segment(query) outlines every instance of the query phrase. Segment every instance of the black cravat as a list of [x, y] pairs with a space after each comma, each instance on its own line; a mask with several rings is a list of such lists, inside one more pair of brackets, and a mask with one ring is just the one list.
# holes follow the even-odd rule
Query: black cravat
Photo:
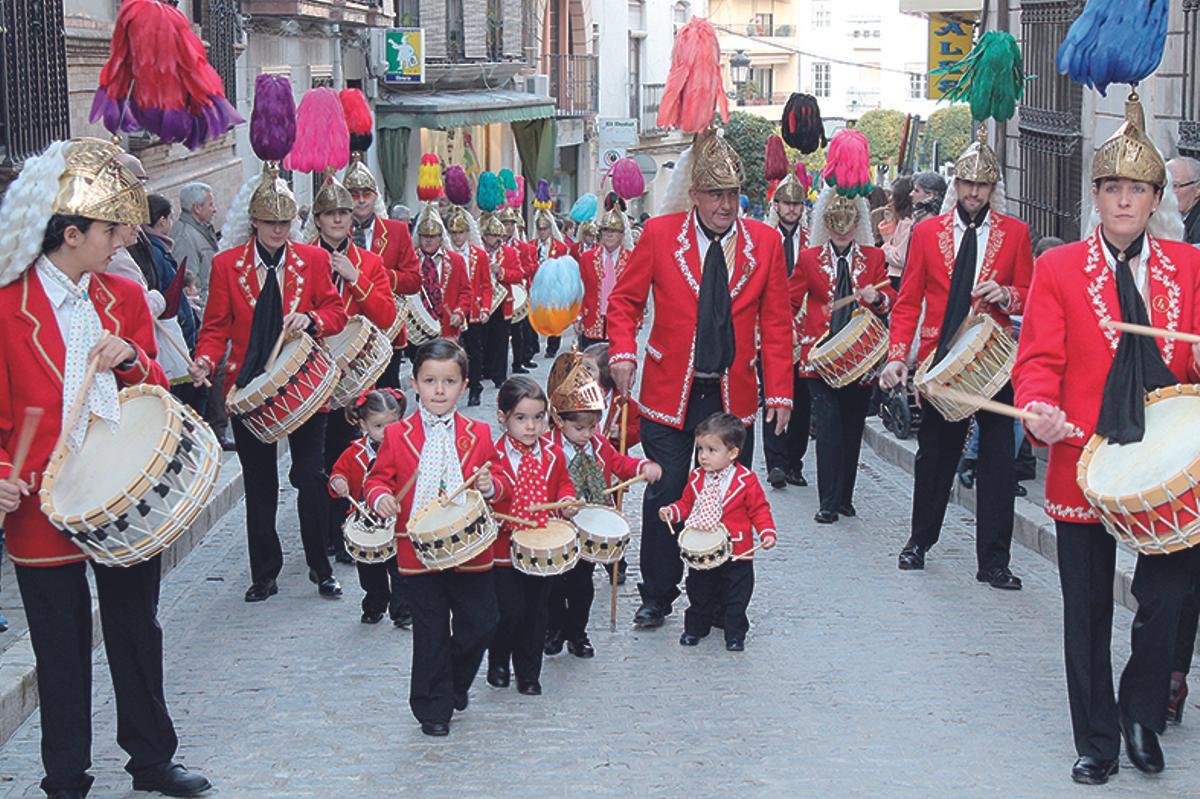
[[374, 215], [362, 223], [357, 220], [352, 220], [352, 225], [351, 236], [356, 246], [366, 248], [367, 245], [366, 238], [367, 231], [372, 229], [375, 223], [375, 218]]
[[789, 278], [794, 270], [795, 260], [795, 254], [794, 235], [796, 231], [796, 226], [793, 226], [790, 231], [784, 224], [780, 223], [779, 227], [784, 239], [785, 254], [787, 271]]
[[717, 233], [709, 230], [696, 216], [697, 229], [710, 241], [704, 261], [702, 277], [698, 300], [698, 313], [695, 343], [695, 371], [708, 374], [724, 374], [734, 361], [735, 339], [732, 318], [732, 303], [728, 285], [728, 272], [721, 240], [728, 231]]
[[[1163, 361], [1158, 345], [1153, 337], [1122, 333], [1104, 388], [1096, 432], [1113, 443], [1122, 444], [1141, 441], [1145, 431], [1145, 393], [1154, 389], [1179, 382]], [[1127, 250], [1121, 251], [1102, 237], [1104, 244], [1116, 259], [1116, 282], [1121, 320], [1142, 325], [1150, 324], [1147, 311], [1133, 275], [1130, 262], [1142, 252], [1144, 233]]]
[[287, 248], [283, 246], [273, 253], [268, 251], [256, 241], [256, 249], [266, 268], [267, 273], [255, 305], [245, 359], [238, 372], [235, 383], [238, 388], [243, 388], [264, 371], [271, 352], [283, 326], [283, 304], [277, 274], [278, 267]]
[[989, 206], [985, 204], [973, 218], [959, 203], [956, 208], [956, 213], [966, 226], [957, 254], [933, 363], [938, 363], [944, 358], [961, 326], [971, 310], [971, 295], [975, 282], [977, 258], [977, 230], [985, 221], [989, 212]]
[[[849, 256], [853, 245], [847, 248], [845, 252], [839, 251], [836, 245], [831, 245], [837, 258], [837, 273], [833, 301], [835, 302], [853, 294], [853, 287], [849, 265]], [[848, 303], [833, 311], [830, 324], [830, 336], [838, 333], [850, 320], [854, 307], [854, 303]]]
[[[324, 249], [331, 254], [338, 253], [347, 254], [350, 240], [346, 239], [336, 246], [329, 243], [322, 237], [319, 237], [319, 245]], [[343, 276], [336, 270], [331, 270], [332, 280], [335, 288], [340, 292], [343, 288], [344, 280]]]

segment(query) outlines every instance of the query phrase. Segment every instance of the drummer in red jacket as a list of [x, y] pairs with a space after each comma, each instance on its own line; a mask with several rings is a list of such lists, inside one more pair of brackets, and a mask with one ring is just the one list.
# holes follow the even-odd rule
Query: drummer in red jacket
[[[944, 359], [964, 321], [974, 311], [989, 314], [1002, 328], [1011, 328], [1010, 316], [1022, 314], [1032, 271], [1032, 251], [1028, 226], [1005, 213], [1001, 168], [993, 150], [982, 140], [972, 143], [958, 158], [941, 216], [925, 220], [914, 228], [899, 296], [891, 316], [888, 362], [879, 381], [884, 390], [907, 384], [909, 352], [915, 337], [918, 341], [918, 363], [933, 354], [933, 364]], [[976, 528], [977, 580], [998, 589], [1019, 590], [1022, 582], [1009, 569], [1014, 517], [1015, 462], [1011, 419], [982, 410], [974, 415], [980, 430], [980, 454], [978, 464]], [[900, 570], [924, 570], [926, 554], [938, 541], [959, 457], [969, 428], [969, 421], [947, 422], [934, 406], [925, 402], [919, 433], [913, 492], [911, 535], [897, 558]], [[995, 397], [999, 402], [1012, 402], [1011, 386], [1006, 384]]]
[[466, 327], [471, 303], [471, 283], [463, 257], [454, 251], [442, 219], [431, 202], [425, 206], [418, 219], [416, 228], [419, 242], [419, 269], [421, 277], [420, 299], [431, 316], [441, 324], [440, 336], [456, 341]]
[[[54, 143], [44, 154], [26, 160], [17, 179], [8, 186], [0, 210], [0, 227], [9, 246], [0, 253], [0, 472], [0, 506], [35, 657], [41, 720], [42, 788], [48, 795], [83, 797], [91, 786], [92, 606], [84, 551], [51, 525], [38, 500], [39, 481], [59, 437], [65, 412], [81, 389], [89, 359], [98, 367], [80, 420], [67, 444], [76, 451], [91, 414], [115, 422], [119, 416], [119, 387], [145, 383], [167, 388], [166, 378], [155, 361], [155, 333], [141, 288], [127, 279], [103, 274], [127, 228], [148, 222], [147, 196], [138, 178], [121, 165], [119, 148], [96, 139]], [[163, 632], [156, 617], [162, 565], [158, 556], [124, 569], [92, 563], [109, 669], [120, 714], [118, 744], [131, 755], [125, 769], [133, 776], [133, 789], [191, 796], [210, 788], [208, 780], [174, 762], [178, 742], [163, 688]], [[21, 429], [31, 408], [44, 410], [19, 475], [12, 474]]]
[[580, 271], [584, 289], [584, 296], [580, 319], [577, 325], [581, 349], [585, 349], [594, 344], [607, 342], [607, 318], [610, 297], [632, 254], [631, 224], [623, 211], [618, 206], [606, 211], [600, 222], [600, 244], [582, 253], [579, 260]]
[[[1200, 346], [1118, 332], [1101, 325], [1116, 320], [1200, 334], [1200, 250], [1161, 236], [1177, 223], [1177, 213], [1160, 206], [1167, 178], [1164, 161], [1144, 132], [1141, 105], [1130, 103], [1125, 124], [1096, 153], [1092, 164], [1093, 196], [1101, 224], [1085, 240], [1052, 249], [1038, 259], [1013, 374], [1017, 405], [1038, 415], [1026, 427], [1034, 441], [1050, 447], [1044, 510], [1054, 519], [1063, 598], [1067, 686], [1078, 759], [1071, 772], [1075, 782], [1102, 783], [1117, 771], [1122, 734], [1130, 761], [1145, 773], [1161, 772], [1164, 758], [1156, 737], [1164, 731], [1171, 666], [1181, 602], [1191, 585], [1195, 550], [1138, 556], [1132, 591], [1139, 607], [1132, 625], [1131, 652], [1114, 701], [1111, 667], [1112, 593], [1117, 547], [1077, 484], [1077, 467], [1083, 447], [1095, 433], [1117, 444], [1141, 441], [1149, 431], [1143, 401], [1146, 390], [1200, 379]], [[1177, 430], [1174, 434], [1194, 437], [1193, 431]]]
[[[288, 185], [268, 166], [250, 198], [248, 209], [231, 209], [229, 214], [248, 221], [236, 230], [227, 225], [226, 242], [232, 246], [214, 256], [208, 298], [190, 376], [200, 384], [229, 348], [228, 373], [236, 376], [236, 392], [264, 372], [280, 331], [293, 336], [303, 332], [319, 339], [342, 331], [347, 319], [346, 306], [333, 286], [329, 252], [321, 248], [292, 242], [287, 239], [298, 209]], [[276, 581], [284, 560], [276, 526], [279, 487], [277, 445], [262, 443], [239, 418], [230, 417], [242, 473], [256, 477], [246, 483], [246, 519], [252, 582], [245, 595], [246, 602], [262, 602], [278, 592]], [[287, 436], [291, 455], [290, 482], [297, 488], [300, 531], [311, 580], [317, 583], [320, 596], [336, 598], [342, 595], [326, 554], [326, 529], [329, 522], [329, 501], [325, 485], [323, 452], [327, 414], [317, 413]]]
[[468, 211], [461, 206], [452, 206], [445, 223], [453, 251], [464, 259], [470, 288], [470, 296], [467, 311], [467, 327], [459, 340], [467, 352], [469, 361], [468, 407], [478, 406], [481, 402], [484, 372], [485, 330], [492, 314], [494, 291], [488, 253], [484, 248], [478, 227]]
[[509, 343], [511, 337], [515, 345], [516, 339], [511, 332], [514, 313], [513, 287], [523, 283], [522, 257], [516, 248], [505, 244], [505, 227], [496, 214], [484, 214], [480, 221], [481, 235], [485, 251], [488, 255], [493, 291], [504, 290], [507, 294], [500, 306], [489, 318], [484, 329], [484, 356], [483, 377], [493, 381], [495, 388], [499, 389], [507, 379]]

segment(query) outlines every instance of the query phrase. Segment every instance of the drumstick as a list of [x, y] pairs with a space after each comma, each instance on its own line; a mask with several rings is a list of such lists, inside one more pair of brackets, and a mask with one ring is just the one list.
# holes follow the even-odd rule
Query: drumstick
[[273, 347], [266, 364], [266, 372], [272, 369], [286, 339], [287, 331], [285, 327], [281, 332]]
[[[829, 304], [829, 311], [832, 312], [838, 310], [843, 307], [857, 302], [866, 288], [855, 291], [850, 295], [834, 301]], [[878, 290], [890, 285], [890, 279], [872, 285], [871, 288]]]
[[[974, 406], [978, 409], [1025, 421], [1034, 421], [1040, 418], [1038, 414], [1003, 403], [981, 397], [977, 395], [951, 388], [941, 387], [931, 390], [927, 386], [926, 391], [953, 400]], [[1072, 435], [1078, 435], [1081, 431], [1076, 427], [1068, 422], [1068, 427]]]
[[491, 463], [490, 461], [480, 467], [454, 491], [442, 499], [442, 505], [448, 505], [469, 488], [470, 488], [482, 473], [490, 467]]
[[762, 548], [763, 544], [760, 543], [743, 553], [733, 556], [732, 560], [736, 561], [749, 558], [757, 551]]
[[1131, 323], [1122, 322], [1114, 320], [1106, 320], [1100, 324], [1108, 328], [1135, 334], [1167, 339], [1173, 339], [1193, 344], [1200, 343], [1200, 335]]
[[526, 526], [533, 528], [540, 526], [537, 522], [527, 519], [497, 512], [493, 512], [493, 517], [497, 520], [514, 524]]
[[555, 502], [534, 504], [527, 507], [528, 512], [540, 512], [555, 511], [567, 508], [576, 507], [581, 507], [587, 504], [586, 500], [578, 499], [571, 499]]
[[419, 473], [419, 469], [413, 472], [409, 479], [401, 489], [395, 496], [395, 500], [398, 505], [414, 484]]
[[88, 363], [79, 391], [74, 398], [67, 417], [51, 455], [50, 460], [54, 460], [66, 446], [72, 430], [77, 423], [86, 403], [91, 384], [95, 377], [97, 370], [97, 360], [93, 357]]
[[[28, 407], [26, 411], [18, 436], [10, 478], [19, 480], [34, 436], [44, 414], [44, 410], [39, 407]], [[2, 532], [6, 513], [0, 511], [0, 532]]]
[[643, 474], [639, 473], [638, 475], [604, 490], [602, 493], [606, 495], [622, 491], [640, 482], [646, 481], [647, 477]]
[[371, 515], [365, 506], [350, 496], [345, 497], [356, 510], [363, 516], [371, 516]]
[[[156, 319], [155, 326], [176, 352], [191, 365], [196, 365], [184, 347], [160, 321]], [[207, 377], [202, 379], [202, 385], [211, 389], [212, 384]]]

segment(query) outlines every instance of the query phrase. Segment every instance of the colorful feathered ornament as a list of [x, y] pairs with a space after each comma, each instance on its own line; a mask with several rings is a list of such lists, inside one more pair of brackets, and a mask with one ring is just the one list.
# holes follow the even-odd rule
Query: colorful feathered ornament
[[469, 181], [463, 168], [456, 164], [447, 168], [444, 175], [444, 187], [445, 195], [449, 201], [458, 206], [467, 206], [471, 200], [471, 189]]
[[640, 167], [632, 158], [624, 157], [617, 160], [610, 169], [609, 174], [613, 190], [625, 200], [633, 199], [641, 196], [645, 191], [645, 179]]
[[1025, 81], [1021, 52], [1014, 37], [1006, 31], [990, 31], [985, 33], [966, 56], [952, 65], [930, 71], [933, 77], [962, 72], [954, 86], [944, 94], [943, 99], [950, 101], [965, 101], [970, 103], [973, 118], [980, 121], [992, 119], [1002, 122], [1011, 118], [1022, 95]]
[[330, 168], [340, 169], [346, 166], [349, 160], [349, 132], [346, 122], [343, 107], [336, 91], [327, 87], [320, 87], [309, 90], [303, 97], [296, 112], [296, 140], [283, 165], [285, 169], [318, 173]]
[[481, 212], [493, 212], [505, 205], [505, 195], [504, 190], [497, 175], [489, 171], [484, 171], [480, 176], [477, 187], [476, 203]]
[[421, 163], [418, 171], [417, 188], [418, 199], [427, 202], [433, 202], [442, 196], [443, 190], [440, 162], [438, 156], [434, 153], [427, 153], [422, 156]]
[[811, 192], [814, 184], [814, 177], [808, 173], [805, 163], [797, 162], [795, 169], [795, 174], [798, 180], [804, 188], [806, 192]]
[[590, 192], [582, 195], [576, 200], [569, 211], [569, 215], [571, 219], [579, 223], [587, 222], [594, 219], [599, 206], [599, 199], [595, 194]]
[[817, 99], [811, 95], [800, 93], [793, 93], [785, 105], [781, 122], [781, 132], [783, 140], [790, 146], [807, 155], [827, 145], [824, 124]]
[[[505, 193], [507, 204], [512, 207], [520, 209], [523, 204], [525, 195], [525, 180], [523, 176], [519, 176], [512, 179], [516, 188], [507, 189]], [[510, 178], [512, 175], [511, 170], [509, 172]], [[501, 181], [503, 184], [503, 176], [501, 176]]]
[[506, 191], [515, 191], [518, 187], [516, 179], [512, 170], [507, 168], [505, 168], [500, 170], [498, 174], [501, 184]]
[[657, 120], [658, 126], [663, 129], [679, 128], [686, 133], [698, 133], [708, 128], [713, 123], [714, 112], [719, 112], [722, 121], [729, 121], [728, 101], [724, 88], [720, 62], [720, 48], [715, 30], [707, 20], [694, 16], [675, 36], [670, 68], [664, 89]]
[[374, 123], [372, 111], [365, 97], [360, 89], [353, 88], [342, 90], [339, 94], [339, 99], [342, 105], [346, 124], [350, 134], [350, 149], [354, 152], [366, 152], [372, 144]]
[[578, 262], [568, 254], [557, 258], [549, 258], [540, 265], [535, 273], [529, 291], [529, 322], [539, 334], [549, 336], [560, 335], [578, 318], [582, 305], [584, 289]]
[[861, 131], [851, 128], [845, 128], [836, 132], [829, 144], [826, 164], [821, 174], [827, 184], [836, 187], [837, 193], [847, 197], [867, 197], [871, 192], [873, 187], [871, 182], [869, 144], [865, 136]]
[[788, 170], [788, 160], [783, 141], [778, 135], [772, 135], [767, 139], [764, 164], [764, 178], [768, 181], [776, 181], [786, 177]]
[[534, 209], [549, 211], [552, 206], [549, 184], [545, 179], [540, 179], [537, 184], [533, 202]]
[[1059, 72], [1104, 94], [1111, 83], [1137, 84], [1153, 72], [1162, 60], [1168, 24], [1169, 0], [1089, 0], [1080, 15], [1071, 25], [1058, 51], [1056, 64]]
[[296, 136], [296, 108], [290, 81], [285, 76], [261, 74], [255, 80], [255, 98], [250, 124], [250, 136], [253, 149], [263, 162], [282, 161], [292, 149]]

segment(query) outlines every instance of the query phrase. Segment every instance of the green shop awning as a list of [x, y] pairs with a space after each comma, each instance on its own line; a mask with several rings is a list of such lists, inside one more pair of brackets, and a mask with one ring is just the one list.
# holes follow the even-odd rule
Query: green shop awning
[[389, 99], [376, 105], [377, 127], [391, 129], [404, 128], [447, 129], [472, 125], [502, 123], [548, 118], [555, 114], [554, 101], [551, 97], [506, 89], [487, 91], [405, 92], [392, 94]]

